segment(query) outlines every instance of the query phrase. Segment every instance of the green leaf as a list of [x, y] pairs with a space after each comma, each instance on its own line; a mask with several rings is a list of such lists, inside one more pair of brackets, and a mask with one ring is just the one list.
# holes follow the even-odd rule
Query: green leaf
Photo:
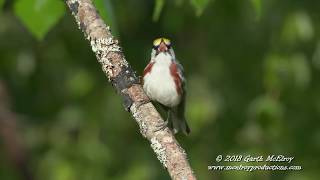
[[251, 2], [256, 13], [256, 18], [259, 19], [260, 19], [261, 15], [262, 8], [262, 4], [261, 0], [251, 0]]
[[155, 3], [153, 15], [153, 21], [158, 21], [160, 16], [165, 3], [165, 0], [155, 0]]
[[111, 2], [109, 1], [111, 0], [93, 0], [94, 5], [95, 5], [99, 12], [99, 14], [106, 23], [107, 24], [112, 28], [113, 32], [113, 34], [118, 34], [117, 30], [116, 23]]
[[64, 14], [65, 12], [65, 7], [63, 1], [55, 0], [20, 0], [15, 3], [14, 7], [14, 11], [16, 15], [33, 35], [39, 40], [43, 39], [46, 34], [58, 21]]
[[201, 15], [206, 7], [210, 1], [211, 0], [191, 0], [191, 4], [192, 4], [196, 11], [196, 15], [199, 16]]

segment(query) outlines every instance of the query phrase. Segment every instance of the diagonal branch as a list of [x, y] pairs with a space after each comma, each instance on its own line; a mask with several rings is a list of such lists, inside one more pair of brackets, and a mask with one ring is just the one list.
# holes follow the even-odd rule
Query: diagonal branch
[[159, 160], [168, 171], [172, 179], [181, 179], [192, 180], [196, 179], [188, 162], [185, 151], [181, 148], [177, 141], [169, 129], [167, 128], [157, 131], [157, 125], [165, 123], [144, 92], [135, 73], [126, 60], [118, 43], [111, 34], [109, 26], [106, 25], [100, 17], [96, 9], [90, 0], [66, 0], [66, 3], [74, 16], [79, 27], [84, 33], [86, 38], [90, 43], [92, 50], [95, 54], [99, 62], [102, 66], [102, 69], [116, 90], [122, 96], [126, 110], [130, 111], [140, 128], [141, 134], [150, 141], [151, 145]]

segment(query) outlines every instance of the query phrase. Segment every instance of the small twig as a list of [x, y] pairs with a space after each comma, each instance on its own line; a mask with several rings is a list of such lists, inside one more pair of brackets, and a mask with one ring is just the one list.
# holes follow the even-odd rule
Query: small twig
[[171, 132], [167, 127], [160, 131], [157, 125], [165, 123], [144, 92], [135, 73], [126, 60], [117, 41], [111, 34], [109, 26], [106, 25], [100, 17], [96, 9], [90, 0], [65, 0], [68, 6], [76, 20], [79, 27], [84, 33], [86, 38], [90, 43], [92, 50], [96, 55], [97, 59], [102, 66], [103, 71], [121, 96], [123, 97], [126, 110], [130, 111], [140, 128], [141, 134], [151, 142], [151, 146], [160, 162], [168, 171], [172, 179], [187, 180], [192, 180], [196, 179], [194, 174], [187, 160], [186, 153], [180, 146]]

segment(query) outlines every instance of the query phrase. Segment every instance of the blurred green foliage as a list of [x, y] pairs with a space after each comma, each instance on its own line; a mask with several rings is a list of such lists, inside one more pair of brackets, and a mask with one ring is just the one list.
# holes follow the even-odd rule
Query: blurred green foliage
[[0, 0], [0, 7], [1, 9], [4, 2], [4, 0]]
[[153, 15], [153, 20], [155, 21], [159, 20], [160, 15], [165, 3], [165, 0], [155, 0], [155, 3]]
[[261, 10], [262, 12], [262, 1], [260, 0], [251, 0], [253, 8], [255, 9], [255, 11], [257, 19], [259, 19], [262, 13]]
[[45, 35], [58, 21], [63, 15], [65, 11], [63, 2], [61, 1], [47, 0], [20, 0], [15, 3], [14, 7], [14, 11], [17, 16], [28, 29], [36, 38], [41, 39], [45, 36]]
[[[178, 133], [177, 138], [187, 152], [191, 164], [199, 179], [258, 179], [311, 180], [319, 178], [320, 159], [318, 155], [320, 151], [320, 21], [320, 1], [276, 0], [265, 1], [259, 0], [236, 1], [228, 0], [151, 1], [145, 0], [95, 0], [98, 9], [120, 41], [127, 59], [139, 75], [148, 62], [153, 39], [164, 35], [172, 40], [176, 55], [185, 68], [187, 79], [187, 116], [192, 132], [188, 138]], [[5, 2], [0, 15], [0, 78], [8, 88], [12, 101], [11, 109], [18, 115], [19, 132], [28, 151], [29, 165], [36, 179], [62, 180], [113, 179], [168, 179], [168, 174], [155, 157], [147, 141], [142, 138], [134, 121], [121, 105], [121, 99], [108, 82], [88, 43], [79, 30], [73, 18], [63, 5], [63, 1], [49, 0], [32, 0], [0, 1], [0, 5]], [[207, 166], [226, 164], [214, 162], [218, 154], [227, 155], [256, 155], [283, 154], [296, 157], [290, 165], [300, 165], [304, 169], [300, 171], [257, 171], [253, 172], [229, 171], [208, 171]], [[7, 156], [0, 138], [0, 179], [17, 180], [21, 178]]]
[[196, 14], [199, 16], [202, 14], [205, 8], [208, 4], [210, 1], [211, 0], [191, 0], [191, 3], [194, 7], [196, 11]]

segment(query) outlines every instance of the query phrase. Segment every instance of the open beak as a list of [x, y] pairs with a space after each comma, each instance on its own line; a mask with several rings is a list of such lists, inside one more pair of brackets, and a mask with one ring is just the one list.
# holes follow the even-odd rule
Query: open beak
[[165, 43], [163, 42], [161, 42], [158, 48], [158, 51], [161, 52], [166, 52], [168, 49]]

